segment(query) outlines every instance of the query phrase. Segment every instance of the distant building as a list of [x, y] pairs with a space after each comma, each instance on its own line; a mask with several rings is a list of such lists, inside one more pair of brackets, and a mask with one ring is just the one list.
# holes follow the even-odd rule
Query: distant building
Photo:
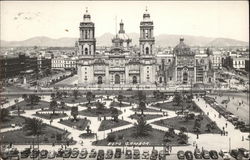
[[0, 65], [1, 71], [0, 76], [2, 79], [13, 78], [17, 76], [22, 76], [25, 74], [30, 74], [38, 71], [38, 64], [37, 57], [33, 57], [27, 56], [24, 54], [18, 54], [20, 55], [2, 56], [1, 55], [0, 61]]
[[59, 70], [63, 69], [76, 70], [77, 66], [77, 58], [73, 57], [61, 56], [59, 57], [54, 57], [51, 61], [52, 69], [59, 69]]

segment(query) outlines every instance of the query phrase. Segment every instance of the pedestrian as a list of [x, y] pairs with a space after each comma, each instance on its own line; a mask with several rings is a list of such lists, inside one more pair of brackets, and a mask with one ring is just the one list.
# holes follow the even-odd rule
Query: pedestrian
[[225, 125], [227, 129], [227, 122]]
[[244, 141], [244, 136], [242, 136], [242, 141]]

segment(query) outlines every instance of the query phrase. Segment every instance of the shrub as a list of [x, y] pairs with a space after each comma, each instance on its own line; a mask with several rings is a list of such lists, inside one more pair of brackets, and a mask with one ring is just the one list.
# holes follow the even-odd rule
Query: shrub
[[118, 135], [118, 139], [123, 139], [124, 135], [123, 137], [123, 134], [119, 134], [121, 135]]
[[107, 141], [110, 142], [115, 142], [115, 140], [116, 136], [111, 134], [110, 133], [107, 137]]

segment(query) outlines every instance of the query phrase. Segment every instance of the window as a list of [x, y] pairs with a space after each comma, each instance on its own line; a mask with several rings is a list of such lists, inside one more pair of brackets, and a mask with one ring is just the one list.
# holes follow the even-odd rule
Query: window
[[169, 64], [171, 61], [171, 59], [168, 59]]
[[162, 77], [159, 78], [159, 83], [162, 83]]
[[149, 54], [149, 49], [150, 48], [146, 47], [146, 54]]
[[88, 50], [89, 49], [85, 48], [85, 55], [88, 55]]

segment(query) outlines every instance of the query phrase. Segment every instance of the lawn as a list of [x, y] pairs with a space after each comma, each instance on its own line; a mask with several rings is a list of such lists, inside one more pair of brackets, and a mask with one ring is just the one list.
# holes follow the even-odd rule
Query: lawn
[[47, 119], [51, 120], [49, 119], [56, 119], [65, 117], [69, 116], [65, 113], [54, 113], [56, 114], [48, 113], [50, 114], [45, 113], [41, 114], [41, 112], [39, 115], [39, 112], [35, 114], [34, 115], [41, 118]]
[[[137, 96], [126, 96], [128, 97], [124, 97], [123, 100], [125, 102], [131, 103], [129, 102], [133, 103], [136, 103], [137, 105], [139, 101]], [[154, 97], [150, 96], [151, 97], [147, 96], [145, 102], [148, 103], [156, 102], [165, 100], [167, 99], [161, 99], [163, 98], [158, 99]]]
[[[186, 121], [184, 117], [175, 117], [162, 120], [160, 120], [152, 123], [160, 126], [169, 127], [173, 127], [173, 128], [178, 130], [182, 127], [183, 127], [187, 128], [188, 132], [195, 133], [194, 128], [195, 119], [198, 117], [196, 115], [195, 118], [192, 120], [190, 120]], [[221, 131], [216, 124], [215, 129], [212, 129], [211, 132], [207, 131], [206, 125], [212, 122], [205, 114], [203, 117], [203, 120], [201, 120], [200, 134], [210, 133], [219, 134], [221, 133]]]
[[36, 104], [31, 105], [24, 101], [22, 101], [20, 102], [15, 105], [10, 106], [9, 110], [10, 109], [13, 110], [17, 110], [18, 108], [17, 106], [21, 107], [20, 108], [20, 110], [30, 110], [44, 108], [48, 108], [49, 106], [49, 102], [44, 101], [40, 101]]
[[[106, 116], [107, 117], [111, 117], [112, 115], [111, 110], [110, 108], [106, 108], [101, 110], [99, 110], [95, 108], [91, 108], [90, 110], [88, 109], [84, 109], [86, 110], [79, 111], [79, 115], [87, 116], [92, 117], [96, 117], [100, 116], [102, 117]], [[119, 109], [118, 112], [119, 115], [122, 114], [122, 113]]]
[[[157, 108], [169, 110], [173, 111], [182, 110], [182, 106], [181, 105], [179, 106], [175, 105], [174, 102], [165, 102], [163, 103], [157, 103], [153, 105], [152, 106]], [[183, 108], [184, 110], [188, 109], [190, 111], [196, 112], [200, 112], [201, 110], [194, 102], [190, 102], [188, 103], [184, 103], [184, 107]]]
[[123, 120], [121, 120], [119, 118], [118, 122], [116, 122], [112, 120], [102, 120], [100, 125], [98, 131], [102, 131], [107, 130], [118, 127], [123, 126], [131, 123], [128, 122]]
[[[120, 103], [115, 101], [113, 101], [112, 103], [111, 101], [110, 107], [120, 107]], [[131, 106], [129, 104], [121, 103], [121, 107], [126, 107]]]
[[1, 128], [6, 128], [11, 127], [11, 124], [14, 124], [20, 126], [25, 122], [25, 117], [19, 116], [8, 116], [4, 121], [0, 121], [0, 128], [3, 129]]
[[[163, 146], [163, 140], [165, 133], [165, 132], [156, 129], [152, 129], [148, 136], [138, 137], [139, 136], [134, 136], [135, 131], [136, 132], [134, 127], [133, 127], [131, 128], [130, 128], [114, 132], [108, 134], [116, 135], [115, 136], [115, 141], [113, 142], [109, 142], [106, 137], [106, 139], [95, 141], [92, 143], [93, 145], [102, 146], [124, 146], [122, 145], [131, 146]], [[174, 146], [187, 145], [185, 144], [179, 144], [178, 141], [178, 137], [176, 133], [173, 137], [169, 137], [170, 141], [169, 140], [168, 144]]]
[[[41, 144], [53, 144], [51, 143], [59, 144], [69, 141], [71, 145], [72, 144], [75, 143], [75, 142], [67, 138], [68, 134], [68, 133], [58, 128], [53, 127], [48, 125], [47, 124], [43, 132], [44, 133], [39, 136], [39, 142]], [[1, 143], [6, 144], [12, 143], [14, 144], [27, 145], [31, 145], [33, 142], [36, 143], [38, 142], [38, 138], [37, 137], [33, 138], [33, 136], [28, 135], [27, 131], [20, 129], [21, 130], [10, 131], [8, 132], [0, 133]], [[60, 139], [59, 137], [58, 134], [62, 135]]]
[[[162, 115], [160, 115], [154, 114], [156, 115], [152, 114], [144, 114], [144, 118], [145, 120], [149, 120], [162, 117]], [[129, 118], [138, 120], [140, 115], [140, 113], [138, 114], [134, 114], [129, 116]]]
[[63, 119], [58, 122], [67, 126], [71, 127], [75, 126], [77, 128], [75, 129], [81, 130], [85, 130], [85, 129], [90, 122], [91, 121], [87, 119], [83, 119], [77, 118], [77, 119], [76, 123], [75, 121], [72, 120], [74, 119]]

